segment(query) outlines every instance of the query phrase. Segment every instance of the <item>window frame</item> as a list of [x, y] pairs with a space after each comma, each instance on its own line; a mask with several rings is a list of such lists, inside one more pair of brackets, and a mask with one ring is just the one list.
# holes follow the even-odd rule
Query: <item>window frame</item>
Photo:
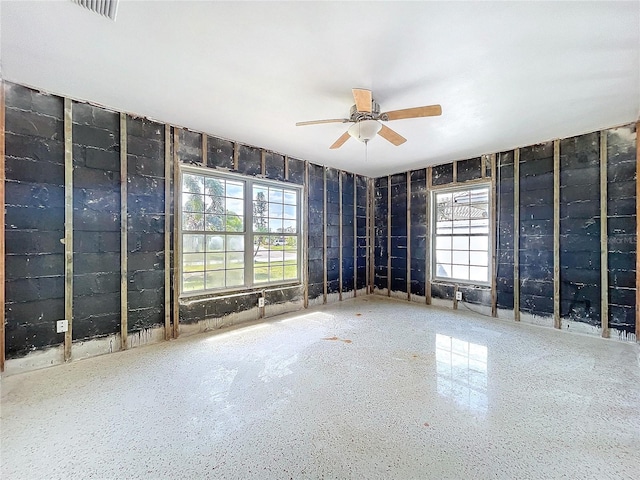
[[[490, 287], [493, 262], [492, 264], [493, 257], [491, 249], [493, 244], [492, 240], [495, 233], [492, 228], [493, 222], [491, 209], [492, 201], [492, 190], [490, 181], [482, 181], [469, 184], [460, 184], [453, 186], [445, 186], [431, 189], [431, 194], [430, 199], [431, 205], [429, 210], [431, 219], [430, 244], [431, 263], [430, 270], [432, 282], [469, 285], [473, 286]], [[479, 190], [477, 189], [487, 189], [487, 199], [488, 213], [486, 218], [488, 223], [487, 244], [487, 280], [485, 281], [460, 279], [451, 277], [442, 277], [437, 275], [437, 262], [436, 251], [438, 234], [437, 233], [437, 195], [465, 191]], [[484, 236], [484, 234], [475, 234], [468, 233], [469, 236]], [[452, 232], [451, 234], [442, 236], [455, 236]]]
[[[303, 255], [303, 241], [304, 237], [302, 215], [304, 210], [303, 204], [302, 186], [292, 183], [251, 176], [193, 165], [180, 164], [178, 175], [178, 181], [174, 189], [174, 200], [177, 206], [177, 256], [179, 276], [179, 298], [247, 292], [255, 291], [267, 288], [301, 285], [303, 281], [302, 259]], [[244, 240], [244, 281], [242, 285], [238, 285], [189, 291], [184, 292], [183, 235], [194, 234], [237, 234], [242, 236]], [[216, 232], [183, 230], [183, 178], [184, 174], [189, 174], [243, 183], [244, 193], [243, 205], [244, 231], [240, 232]], [[255, 234], [253, 230], [253, 186], [272, 187], [295, 191], [296, 197], [296, 234], [279, 234], [275, 233]], [[254, 282], [254, 257], [253, 248], [255, 236], [290, 236], [296, 238], [296, 278], [278, 281]]]

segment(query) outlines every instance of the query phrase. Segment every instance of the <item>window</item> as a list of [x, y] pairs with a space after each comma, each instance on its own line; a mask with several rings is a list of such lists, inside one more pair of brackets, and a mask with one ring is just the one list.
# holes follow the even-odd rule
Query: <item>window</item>
[[433, 196], [433, 216], [435, 220], [433, 240], [433, 278], [476, 283], [489, 283], [489, 186], [478, 187], [443, 191], [434, 191]]
[[296, 282], [300, 280], [300, 188], [292, 185], [226, 174], [205, 172], [201, 169], [183, 167], [181, 174], [181, 292], [186, 293], [238, 289], [271, 284]]

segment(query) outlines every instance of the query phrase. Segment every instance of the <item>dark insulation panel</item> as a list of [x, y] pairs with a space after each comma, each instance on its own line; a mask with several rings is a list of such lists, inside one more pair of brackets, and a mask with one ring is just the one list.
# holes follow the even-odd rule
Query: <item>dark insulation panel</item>
[[445, 185], [453, 183], [453, 175], [454, 163], [446, 163], [448, 164], [443, 164], [432, 167], [432, 185], [437, 186]]
[[497, 154], [497, 173], [496, 186], [497, 192], [496, 205], [497, 211], [496, 274], [497, 309], [514, 309], [514, 230], [518, 232], [514, 225], [514, 151], [508, 151]]
[[128, 331], [136, 331], [164, 324], [164, 209], [164, 151], [164, 126], [146, 119], [130, 118], [127, 121], [127, 150], [128, 185], [127, 198], [128, 224], [128, 244], [127, 249], [128, 263]]
[[354, 180], [354, 174], [343, 172], [341, 173], [342, 179], [342, 292], [348, 292], [354, 290], [355, 282], [355, 264], [356, 260], [355, 251], [355, 221], [354, 198], [355, 185]]
[[265, 152], [265, 176], [270, 179], [282, 181], [285, 179], [285, 159], [283, 155], [278, 154], [271, 152]]
[[637, 252], [636, 221], [636, 200], [635, 196], [637, 175], [636, 168], [636, 131], [635, 126], [611, 129], [607, 133], [607, 203], [608, 229], [609, 327], [631, 333], [635, 332], [636, 258]]
[[520, 310], [532, 314], [546, 316], [553, 315], [553, 181], [553, 142], [524, 147], [520, 151], [520, 195], [519, 238]]
[[202, 143], [202, 134], [184, 129], [175, 129], [178, 134], [178, 156], [181, 162], [184, 163], [203, 166]]
[[259, 148], [242, 145], [238, 145], [238, 171], [244, 174], [253, 176], [261, 174], [262, 170], [262, 158], [261, 151]]
[[287, 160], [287, 166], [288, 176], [287, 180], [293, 183], [300, 185], [304, 184], [304, 161], [289, 157], [288, 156]]
[[232, 170], [234, 166], [234, 143], [231, 141], [209, 136], [207, 138], [207, 167], [220, 167]]
[[482, 162], [480, 157], [474, 158], [465, 160], [461, 160], [456, 162], [457, 174], [456, 178], [457, 182], [464, 182], [472, 180], [477, 180], [482, 178]]
[[391, 228], [390, 232], [391, 246], [390, 257], [391, 255], [391, 270], [389, 274], [391, 277], [391, 290], [399, 292], [407, 292], [407, 236], [408, 232], [407, 217], [407, 211], [408, 207], [407, 198], [407, 173], [402, 173], [391, 176]]
[[[94, 106], [81, 103], [73, 103], [73, 198], [74, 202], [73, 215], [74, 245], [73, 263], [74, 273], [73, 308], [73, 340], [79, 340], [116, 333], [120, 330], [120, 114]], [[142, 145], [135, 145], [134, 149], [142, 149]]]
[[357, 244], [356, 267], [356, 289], [362, 289], [367, 286], [367, 230], [367, 178], [356, 174], [355, 178], [356, 200], [356, 220]]
[[560, 177], [561, 187], [560, 210], [560, 306], [562, 318], [588, 323], [597, 326], [601, 326], [600, 313], [600, 216], [599, 133], [593, 133], [562, 140], [560, 144]]
[[324, 257], [323, 253], [324, 239], [324, 167], [312, 164], [309, 164], [309, 196], [308, 243], [309, 247], [308, 254], [308, 295], [311, 300], [323, 295], [324, 291]]
[[58, 97], [46, 95], [21, 86], [5, 83], [5, 153], [6, 171], [5, 194], [5, 276], [5, 315], [6, 357], [10, 359], [22, 356], [33, 350], [61, 344], [65, 334], [56, 334], [56, 321], [64, 318], [64, 246], [60, 241], [64, 236], [64, 153], [63, 100]]
[[426, 179], [427, 175], [426, 169], [418, 169], [410, 172], [411, 207], [410, 208], [410, 242], [411, 294], [425, 296], [425, 289], [427, 269], [428, 237], [427, 225], [428, 217], [428, 195]]
[[326, 264], [327, 268], [327, 293], [339, 293], [339, 282], [340, 260], [339, 256], [340, 244], [340, 205], [339, 182], [339, 171], [331, 168], [326, 168], [326, 185], [327, 202], [326, 206], [327, 210], [326, 215], [327, 221], [325, 230], [327, 250]]
[[378, 289], [386, 289], [388, 286], [387, 279], [388, 243], [388, 237], [389, 233], [388, 228], [388, 196], [389, 192], [388, 177], [381, 177], [374, 180], [374, 214], [373, 218], [375, 231], [374, 236], [374, 286]]

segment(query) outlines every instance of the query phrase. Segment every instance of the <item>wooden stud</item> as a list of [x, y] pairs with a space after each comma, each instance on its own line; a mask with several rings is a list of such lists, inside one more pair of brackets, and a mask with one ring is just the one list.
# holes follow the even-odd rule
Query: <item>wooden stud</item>
[[[237, 171], [239, 167], [239, 147], [240, 147], [239, 143], [235, 142], [234, 141], [233, 161], [233, 168], [236, 172]], [[175, 146], [174, 144], [174, 148], [176, 148]]]
[[206, 168], [208, 165], [208, 138], [207, 134], [203, 133], [201, 134], [202, 144], [202, 166]]
[[601, 229], [600, 233], [601, 247], [601, 314], [602, 338], [610, 338], [609, 319], [609, 310], [608, 293], [609, 289], [608, 268], [608, 217], [607, 200], [608, 196], [607, 179], [607, 164], [608, 160], [607, 149], [607, 131], [600, 131], [600, 207]]
[[457, 161], [454, 161], [453, 164], [453, 183], [454, 185], [457, 184]]
[[[494, 153], [489, 157], [491, 173], [491, 208], [490, 219], [491, 225], [490, 229], [491, 255], [491, 313], [492, 317], [497, 317], [497, 242], [497, 191], [496, 180], [497, 158]], [[484, 155], [483, 158], [483, 177], [486, 171], [486, 159]]]
[[[640, 199], [640, 121], [636, 123], [636, 242], [640, 235], [640, 201], [637, 199]], [[640, 341], [640, 255], [636, 254], [636, 294], [635, 327], [636, 341]]]
[[284, 178], [285, 180], [289, 180], [289, 157], [285, 155], [284, 158]]
[[458, 309], [458, 301], [457, 296], [459, 289], [459, 285], [457, 284], [456, 283], [454, 287], [453, 302], [453, 309], [456, 310]]
[[170, 261], [171, 259], [171, 177], [172, 173], [171, 164], [171, 127], [165, 124], [165, 131], [164, 140], [165, 144], [164, 159], [164, 173], [165, 177], [164, 188], [164, 327], [165, 341], [171, 338], [171, 265]]
[[173, 338], [179, 337], [179, 298], [181, 287], [181, 272], [179, 248], [180, 243], [179, 238], [180, 203], [178, 200], [180, 196], [179, 192], [181, 188], [179, 164], [179, 129], [174, 127], [173, 144], [173, 189], [174, 209], [173, 248], [173, 309], [172, 313], [173, 321]]
[[261, 174], [263, 177], [266, 176], [266, 154], [265, 150], [261, 149], [260, 151], [261, 155]]
[[391, 218], [391, 175], [388, 175], [387, 180], [387, 296], [391, 296], [391, 229], [392, 225]]
[[339, 170], [339, 300], [342, 301], [343, 299], [343, 250], [342, 252], [343, 244], [343, 196], [342, 198], [343, 190], [343, 172]]
[[411, 302], [411, 172], [407, 170], [406, 179], [407, 185], [406, 189], [407, 203], [406, 222], [407, 226], [407, 235], [406, 270], [407, 300]]
[[557, 138], [553, 144], [553, 165], [554, 169], [553, 173], [554, 191], [553, 197], [554, 203], [553, 234], [553, 256], [554, 274], [553, 278], [554, 286], [553, 300], [554, 320], [554, 328], [561, 329], [560, 283], [560, 142]]
[[323, 170], [323, 303], [326, 304], [327, 302], [328, 291], [327, 278], [327, 171], [326, 166]]
[[513, 230], [514, 242], [514, 283], [513, 288], [514, 294], [514, 319], [518, 322], [520, 319], [520, 290], [519, 267], [519, 216], [520, 208], [519, 201], [520, 197], [519, 192], [519, 170], [520, 150], [518, 147], [514, 152], [514, 226]]
[[120, 324], [121, 346], [121, 350], [126, 350], [128, 346], [127, 338], [128, 332], [128, 216], [127, 181], [128, 177], [127, 154], [127, 117], [125, 113], [120, 113], [120, 201], [120, 306], [121, 326]]
[[431, 218], [431, 204], [432, 200], [431, 195], [432, 173], [432, 168], [427, 166], [426, 173], [427, 178], [426, 185], [426, 203], [425, 201], [427, 225], [426, 223], [427, 240], [426, 243], [425, 268], [425, 303], [430, 306], [432, 301], [431, 294], [431, 261], [433, 236], [431, 230], [432, 219]]
[[374, 286], [374, 259], [373, 250], [373, 223], [372, 218], [373, 214], [372, 205], [372, 201], [373, 179], [367, 179], [366, 206], [366, 264], [367, 274], [366, 276], [367, 280], [366, 285], [368, 294], [372, 294]]
[[354, 297], [358, 296], [357, 295], [357, 277], [358, 257], [357, 253], [358, 241], [357, 232], [358, 228], [357, 205], [357, 189], [358, 181], [357, 183], [358, 176], [355, 174], [353, 174], [353, 225], [354, 235], [353, 242], [354, 240], [353, 257], [354, 264], [353, 271], [353, 285]]
[[65, 247], [65, 318], [68, 322], [68, 329], [65, 333], [64, 342], [64, 362], [71, 360], [73, 317], [73, 173], [72, 102], [70, 98], [64, 98], [64, 140], [65, 162], [65, 235], [64, 239]]
[[304, 196], [303, 205], [304, 209], [303, 220], [303, 261], [304, 289], [303, 296], [304, 294], [304, 308], [309, 308], [309, 267], [308, 263], [309, 237], [309, 161], [304, 161], [304, 182], [303, 186]]
[[0, 201], [2, 205], [0, 209], [0, 280], [3, 287], [0, 288], [0, 372], [3, 372], [5, 367], [5, 320], [5, 284], [5, 193], [5, 182], [6, 178], [5, 169], [5, 83], [0, 78]]
[[486, 178], [486, 155], [482, 155], [481, 158], [481, 176], [483, 179]]

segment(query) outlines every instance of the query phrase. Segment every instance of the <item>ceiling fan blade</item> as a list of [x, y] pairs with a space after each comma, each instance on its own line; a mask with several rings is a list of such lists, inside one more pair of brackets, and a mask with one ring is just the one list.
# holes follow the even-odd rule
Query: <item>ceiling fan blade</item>
[[382, 124], [382, 127], [378, 134], [396, 146], [398, 146], [406, 142], [406, 139], [399, 134], [393, 130], [389, 128]]
[[330, 147], [330, 149], [336, 149], [342, 146], [350, 137], [348, 131], [347, 131], [334, 142]]
[[347, 119], [327, 119], [325, 120], [319, 120], [311, 121], [297, 122], [296, 125], [297, 126], [313, 125], [317, 124], [336, 123], [346, 123], [350, 121]]
[[386, 117], [387, 120], [394, 120], [403, 119], [424, 117], [433, 116], [438, 116], [442, 114], [442, 109], [440, 105], [432, 105], [430, 106], [425, 106], [391, 111], [381, 114], [381, 117]]
[[370, 90], [364, 89], [358, 89], [354, 88], [352, 90], [356, 106], [358, 112], [372, 112], [372, 94]]

